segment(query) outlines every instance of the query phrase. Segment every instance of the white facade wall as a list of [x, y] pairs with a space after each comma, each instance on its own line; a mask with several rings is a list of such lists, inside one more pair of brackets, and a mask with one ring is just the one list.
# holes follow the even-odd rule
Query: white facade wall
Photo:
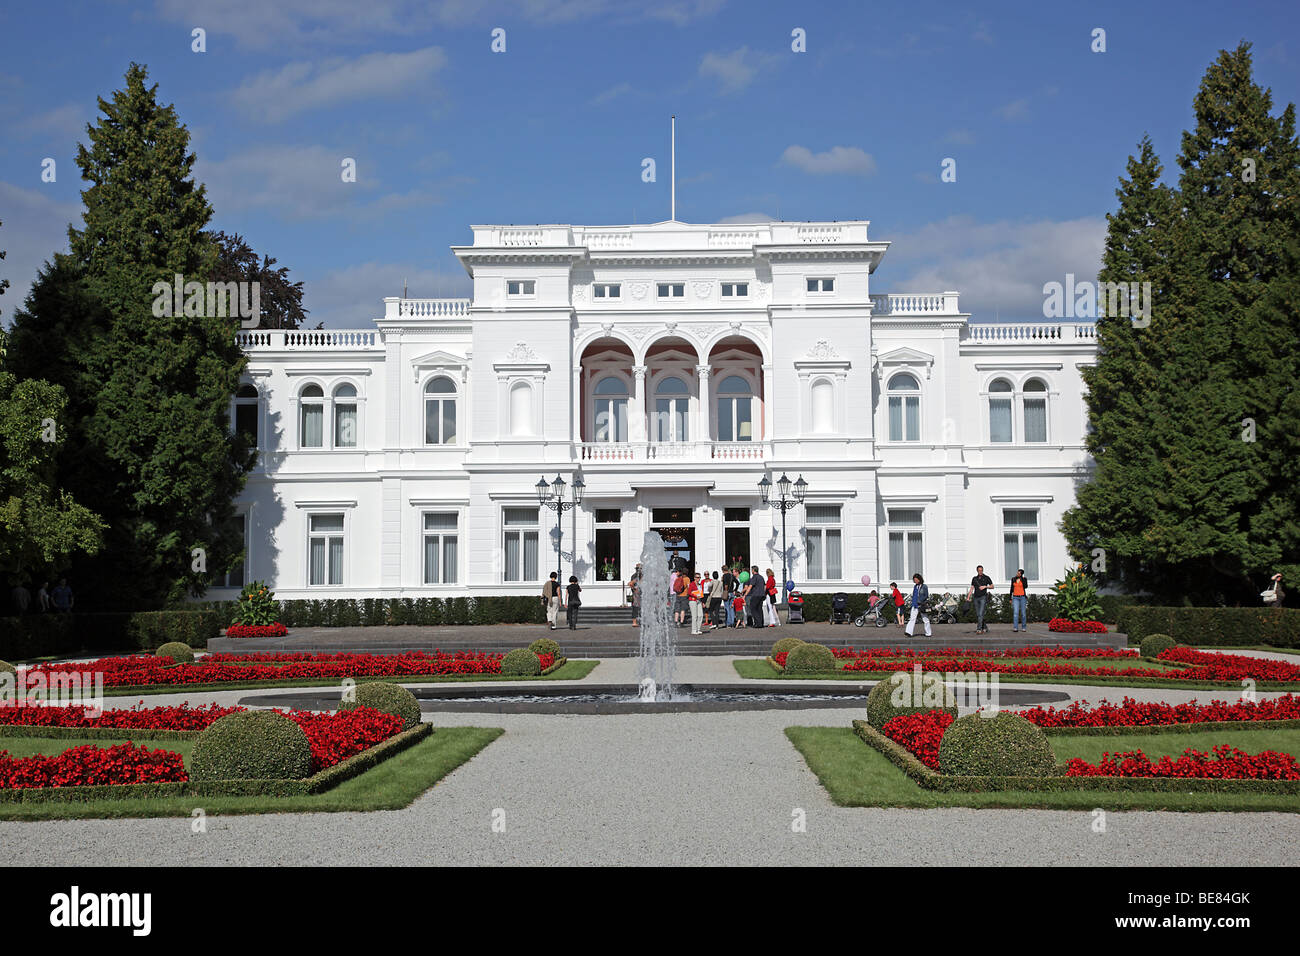
[[[970, 326], [953, 293], [873, 296], [869, 283], [889, 244], [869, 240], [867, 222], [700, 225], [669, 222], [631, 227], [475, 226], [473, 245], [454, 248], [473, 280], [472, 300], [388, 299], [373, 331], [260, 331], [239, 333], [250, 360], [245, 380], [257, 388], [260, 459], [238, 504], [248, 523], [245, 580], [268, 580], [281, 598], [533, 594], [556, 564], [555, 512], [541, 507], [535, 527], [506, 528], [513, 509], [537, 509], [536, 482], [583, 475], [585, 502], [562, 517], [562, 576], [577, 568], [589, 606], [621, 603], [622, 583], [597, 580], [598, 543], [617, 530], [619, 579], [631, 572], [657, 509], [689, 509], [696, 569], [713, 571], [742, 540], [750, 563], [781, 570], [781, 514], [760, 502], [759, 479], [803, 476], [808, 500], [786, 514], [792, 578], [803, 591], [854, 590], [863, 574], [905, 585], [917, 554], [931, 590], [962, 590], [980, 562], [999, 585], [1007, 580], [1007, 511], [1015, 512], [1013, 534], [1033, 536], [1039, 569], [1034, 591], [1044, 591], [1068, 561], [1057, 524], [1086, 468], [1081, 367], [1095, 361], [1095, 332], [1088, 325]], [[743, 440], [723, 441], [719, 388], [734, 375], [750, 385], [752, 429]], [[425, 387], [434, 378], [450, 385], [456, 408], [455, 440], [426, 443]], [[609, 376], [625, 386], [628, 432], [600, 442], [595, 386]], [[426, 583], [425, 514], [455, 537], [452, 580]], [[688, 433], [659, 435], [655, 388], [672, 375], [687, 386], [676, 426]], [[900, 372], [912, 376], [917, 415], [890, 436], [890, 384]], [[1012, 442], [993, 441], [989, 387], [998, 378], [1011, 386]], [[838, 571], [830, 579], [810, 573], [807, 532], [839, 543]], [[356, 403], [355, 448], [334, 440], [335, 404]], [[323, 448], [306, 448], [303, 404], [322, 404]], [[922, 536], [904, 558], [905, 574], [890, 566], [890, 533]], [[343, 533], [325, 532], [315, 548], [323, 583], [312, 584], [312, 516], [322, 529], [342, 515]], [[504, 538], [536, 534], [536, 557], [526, 570]], [[1046, 435], [1026, 419], [1025, 404], [1046, 400]], [[340, 384], [356, 388], [356, 399], [333, 400]], [[606, 283], [619, 286], [618, 298], [595, 294]], [[723, 295], [724, 284], [744, 284], [744, 294]], [[302, 397], [310, 385], [320, 386], [323, 399]], [[217, 586], [209, 596], [226, 598], [235, 590]]]

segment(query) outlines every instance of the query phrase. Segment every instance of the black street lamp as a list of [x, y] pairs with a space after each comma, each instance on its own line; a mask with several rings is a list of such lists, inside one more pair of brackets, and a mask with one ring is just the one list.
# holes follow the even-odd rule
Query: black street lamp
[[[567, 485], [559, 474], [550, 485], [543, 476], [535, 486], [539, 504], [555, 511], [557, 515], [556, 538], [557, 562], [557, 578], [561, 578], [561, 543], [562, 539], [561, 518], [564, 512], [574, 508], [582, 503], [585, 484], [580, 473], [574, 476], [571, 488], [571, 500], [564, 501], [564, 492]], [[573, 572], [576, 576], [576, 527], [575, 529], [575, 548], [573, 554]]]
[[800, 476], [793, 484], [793, 497], [791, 497], [792, 483], [784, 473], [776, 483], [778, 497], [774, 499], [771, 496], [773, 482], [766, 476], [758, 483], [763, 504], [778, 509], [782, 516], [782, 593], [789, 579], [787, 566], [788, 552], [786, 540], [786, 513], [804, 502], [807, 492], [807, 482]]

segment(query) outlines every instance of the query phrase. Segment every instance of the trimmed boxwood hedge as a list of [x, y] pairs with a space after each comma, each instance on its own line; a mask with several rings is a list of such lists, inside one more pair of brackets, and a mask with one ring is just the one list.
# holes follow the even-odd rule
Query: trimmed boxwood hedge
[[209, 640], [219, 636], [225, 624], [222, 614], [207, 608], [130, 612], [87, 612], [30, 614], [20, 617], [0, 618], [0, 657], [19, 660], [44, 656], [68, 656], [90, 653], [120, 652], [130, 649], [151, 651], [168, 642], [181, 642], [191, 647], [204, 648]]
[[776, 641], [771, 648], [771, 657], [779, 653], [787, 653], [791, 651], [796, 647], [804, 643], [801, 639], [794, 637], [783, 637]]
[[177, 642], [169, 642], [159, 647], [154, 653], [159, 657], [168, 657], [175, 663], [193, 663], [195, 659], [193, 651], [188, 645]]
[[1140, 655], [1145, 658], [1157, 658], [1159, 654], [1177, 645], [1177, 641], [1168, 634], [1150, 634], [1142, 639], [1140, 645]]
[[239, 779], [256, 780], [304, 780], [311, 772], [311, 748], [305, 733], [296, 722], [272, 710], [227, 714], [204, 729], [194, 743], [188, 775], [194, 781]]
[[950, 775], [985, 776], [1046, 777], [1056, 774], [1057, 764], [1049, 742], [1043, 730], [1018, 714], [1002, 711], [991, 717], [981, 713], [973, 713], [957, 719], [944, 733], [940, 743], [938, 761], [942, 772]]
[[[381, 598], [306, 600], [280, 600], [278, 620], [287, 627], [323, 627], [412, 625], [429, 626], [450, 625], [545, 624], [545, 610], [536, 596], [509, 596], [398, 598]], [[237, 604], [231, 600], [201, 604], [217, 614], [223, 628], [232, 622]]]
[[421, 722], [421, 711], [418, 701], [410, 690], [395, 683], [379, 681], [356, 684], [354, 700], [344, 700], [340, 702], [339, 710], [349, 710], [359, 707], [367, 707], [399, 717], [403, 720], [403, 729], [408, 730]]
[[541, 672], [540, 661], [537, 654], [526, 648], [516, 648], [506, 653], [502, 660], [500, 672], [502, 676], [538, 676]]
[[559, 644], [551, 638], [539, 638], [531, 643], [527, 649], [540, 656], [546, 654], [552, 655], [554, 659], [558, 660], [561, 655], [561, 649]]
[[801, 643], [789, 651], [786, 660], [785, 673], [792, 675], [799, 674], [820, 674], [834, 672], [837, 668], [836, 660], [830, 649], [824, 645], [817, 643]]
[[1282, 608], [1170, 607], [1133, 606], [1122, 609], [1116, 629], [1128, 635], [1129, 645], [1139, 645], [1146, 636], [1153, 634], [1169, 634], [1182, 645], [1224, 647], [1262, 645], [1290, 648], [1300, 647], [1300, 609]]
[[[918, 684], [914, 672], [900, 671], [879, 681], [868, 694], [866, 706], [868, 723], [879, 728], [895, 717], [924, 713], [938, 709], [956, 716], [957, 710], [955, 695], [952, 689], [942, 682], [941, 675], [924, 675]], [[892, 699], [896, 690], [901, 691], [903, 700], [911, 700], [914, 705], [896, 705]], [[942, 691], [942, 705], [926, 704], [927, 694], [932, 697]]]

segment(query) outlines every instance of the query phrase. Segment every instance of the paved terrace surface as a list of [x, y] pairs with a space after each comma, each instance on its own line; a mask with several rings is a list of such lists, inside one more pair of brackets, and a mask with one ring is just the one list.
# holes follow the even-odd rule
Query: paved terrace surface
[[[554, 637], [571, 657], [634, 657], [639, 651], [639, 630], [630, 625], [584, 625], [573, 631], [563, 628], [552, 631], [545, 625], [316, 627], [295, 628], [284, 638], [219, 638], [209, 641], [208, 650], [232, 653], [263, 651], [399, 653], [415, 650], [471, 651], [500, 651], [526, 645], [540, 637]], [[987, 635], [976, 635], [973, 624], [934, 625], [929, 639], [920, 631], [911, 639], [895, 624], [884, 628], [835, 625], [822, 621], [778, 627], [718, 629], [693, 637], [686, 627], [677, 630], [677, 646], [679, 655], [733, 655], [766, 656], [777, 637], [792, 636], [833, 646], [854, 648], [907, 646], [921, 648], [1001, 649], [1037, 645], [1057, 645], [1077, 647], [1124, 647], [1128, 636], [1112, 631], [1106, 634], [1067, 634], [1049, 631], [1046, 623], [1031, 623], [1026, 632], [1012, 633], [1010, 625], [990, 625]]]
[[[1084, 811], [836, 808], [783, 733], [785, 726], [848, 726], [860, 708], [823, 710], [609, 716], [443, 713], [424, 715], [437, 726], [497, 726], [507, 733], [402, 811], [209, 817], [207, 834], [191, 834], [189, 818], [22, 823], [0, 821], [0, 865], [423, 865], [427, 864], [958, 865], [1036, 864], [1059, 866], [1241, 865], [1291, 866], [1300, 836], [1300, 814], [1109, 812], [1106, 833], [1093, 833], [1091, 813]], [[1190, 700], [1232, 696], [1201, 691], [1050, 685], [1080, 699]], [[730, 657], [680, 659], [677, 679], [684, 683], [740, 683]], [[149, 696], [145, 704], [235, 702], [250, 690]], [[635, 659], [602, 660], [587, 681], [635, 683]], [[807, 814], [807, 833], [791, 833], [792, 813], [800, 808]], [[506, 832], [492, 832], [493, 812], [505, 811]], [[136, 699], [113, 698], [112, 705], [131, 706]], [[503, 689], [500, 683], [459, 684]], [[583, 682], [544, 682], [575, 687]]]

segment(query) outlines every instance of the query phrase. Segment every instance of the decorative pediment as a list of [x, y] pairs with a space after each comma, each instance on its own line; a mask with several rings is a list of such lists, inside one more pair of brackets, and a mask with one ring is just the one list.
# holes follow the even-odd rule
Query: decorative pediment
[[550, 366], [525, 342], [521, 340], [516, 342], [512, 348], [503, 355], [501, 361], [493, 365], [494, 369], [498, 372], [541, 374], [549, 370]]
[[818, 339], [811, 345], [803, 358], [795, 359], [793, 364], [800, 374], [805, 376], [815, 370], [826, 370], [838, 372], [842, 374], [847, 372], [851, 365], [850, 360], [842, 356], [831, 342], [826, 339]]
[[411, 360], [411, 365], [414, 379], [418, 382], [422, 372], [432, 369], [455, 370], [459, 371], [463, 382], [468, 370], [469, 360], [467, 356], [461, 356], [441, 350], [436, 350]]
[[912, 368], [923, 371], [925, 378], [930, 379], [935, 356], [909, 347], [901, 347], [876, 356], [875, 363], [879, 369], [899, 367]]
[[541, 360], [535, 351], [523, 341], [518, 341], [509, 352], [507, 352], [503, 358], [504, 363], [535, 363]]

